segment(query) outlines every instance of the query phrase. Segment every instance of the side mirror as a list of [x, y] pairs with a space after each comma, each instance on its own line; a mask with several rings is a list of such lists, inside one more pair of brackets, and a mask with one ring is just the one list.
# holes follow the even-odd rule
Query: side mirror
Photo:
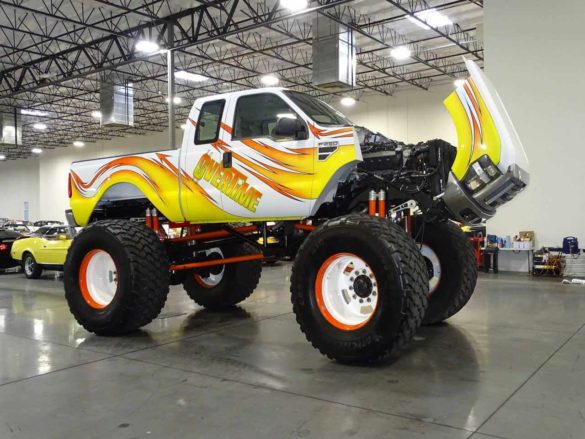
[[59, 240], [67, 240], [69, 239], [67, 235], [63, 234], [59, 234], [57, 238]]
[[296, 140], [303, 140], [307, 138], [306, 128], [297, 118], [281, 117], [277, 121], [274, 132], [274, 135], [278, 137], [284, 137], [293, 138]]

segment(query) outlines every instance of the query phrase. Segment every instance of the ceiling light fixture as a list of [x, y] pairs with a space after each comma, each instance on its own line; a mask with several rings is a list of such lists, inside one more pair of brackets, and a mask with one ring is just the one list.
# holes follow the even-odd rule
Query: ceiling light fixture
[[[178, 96], [175, 96], [173, 99], [173, 103], [176, 105], [178, 105], [182, 103], [182, 98]], [[165, 99], [166, 104], [167, 103], [169, 103], [169, 99], [167, 96]]]
[[81, 141], [74, 141], [73, 144], [73, 146], [77, 147], [81, 147], [85, 146], [85, 143]]
[[44, 151], [40, 148], [36, 147], [31, 149], [31, 152], [35, 154], [40, 154]]
[[451, 25], [452, 21], [449, 17], [445, 15], [433, 8], [425, 10], [414, 13], [414, 18], [411, 14], [407, 17], [409, 21], [426, 30], [428, 30], [432, 27], [434, 28]]
[[261, 77], [261, 83], [267, 86], [274, 86], [278, 84], [279, 82], [279, 78], [272, 74], [268, 74]]
[[2, 154], [0, 154], [0, 161], [6, 160], [6, 156]]
[[101, 115], [101, 111], [92, 111], [91, 114], [92, 117], [97, 119], [101, 119], [102, 113]]
[[187, 126], [188, 125], [184, 123], [180, 125], [180, 128], [183, 130], [185, 130]]
[[400, 47], [393, 48], [390, 52], [391, 57], [392, 57], [397, 60], [404, 60], [408, 59], [411, 55], [411, 50], [406, 46], [398, 46]]
[[25, 109], [21, 109], [21, 111], [20, 111], [22, 115], [44, 116], [48, 115], [48, 113], [43, 111], [37, 110]]
[[454, 80], [454, 83], [455, 87], [460, 88], [458, 87], [463, 87], [466, 81], [466, 80], [461, 78], [459, 79]]
[[159, 51], [160, 47], [159, 44], [153, 41], [147, 40], [140, 40], [136, 43], [135, 48], [135, 50], [143, 53], [150, 54]]
[[175, 74], [175, 78], [178, 79], [194, 82], [203, 82], [208, 80], [209, 78], [206, 77], [202, 75], [185, 71], [176, 71]]
[[33, 126], [34, 129], [39, 130], [43, 130], [47, 129], [47, 125], [43, 123], [34, 123]]
[[308, 4], [308, 0], [280, 0], [280, 6], [289, 10], [293, 12], [296, 12], [307, 8]]
[[354, 98], [347, 96], [348, 97], [343, 97], [340, 101], [340, 103], [344, 106], [349, 107], [354, 105], [356, 101]]

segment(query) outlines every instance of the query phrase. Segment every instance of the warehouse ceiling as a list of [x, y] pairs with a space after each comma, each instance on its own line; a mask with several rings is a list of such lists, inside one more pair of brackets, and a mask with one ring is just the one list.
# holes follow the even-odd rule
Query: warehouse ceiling
[[[197, 82], [176, 79], [176, 94], [182, 101], [175, 106], [178, 126], [185, 119], [195, 98], [216, 93], [261, 87], [261, 75], [274, 74], [280, 79], [280, 85], [312, 94], [331, 101], [348, 95], [358, 99], [365, 94], [391, 95], [403, 88], [425, 89], [465, 75], [462, 54], [483, 64], [483, 47], [480, 30], [483, 17], [483, 0], [312, 0], [305, 9], [293, 13], [278, 1], [235, 0], [202, 2], [157, 0], [144, 1], [58, 0], [0, 0], [0, 110], [4, 121], [16, 118], [22, 134], [19, 144], [0, 144], [0, 158], [13, 159], [30, 157], [34, 148], [69, 147], [75, 141], [86, 143], [163, 130], [168, 127], [167, 80], [167, 55], [163, 50], [172, 47], [175, 54], [175, 71], [183, 70], [204, 76], [206, 80]], [[355, 32], [357, 53], [357, 86], [349, 92], [329, 94], [312, 86], [312, 20], [318, 16], [324, 16], [347, 25]], [[100, 84], [102, 80], [131, 82], [134, 90], [134, 126], [101, 126], [96, 113], [100, 108]], [[145, 54], [136, 50], [136, 42], [146, 39], [158, 42], [162, 50], [154, 54]], [[435, 23], [425, 18], [424, 11], [434, 10], [448, 17], [452, 23]], [[412, 54], [405, 60], [397, 60], [389, 54], [393, 48], [407, 46]]]

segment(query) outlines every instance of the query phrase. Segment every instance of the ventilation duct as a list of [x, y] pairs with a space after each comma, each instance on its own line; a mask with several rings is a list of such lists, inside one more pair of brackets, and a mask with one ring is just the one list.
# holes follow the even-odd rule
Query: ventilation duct
[[313, 20], [313, 84], [317, 87], [330, 92], [342, 91], [354, 88], [356, 80], [356, 59], [355, 38], [351, 29], [327, 17], [319, 16]]
[[22, 145], [22, 132], [21, 121], [16, 112], [12, 114], [8, 112], [0, 112], [0, 145], [10, 147], [16, 147]]
[[103, 81], [100, 85], [100, 100], [101, 122], [101, 126], [134, 126], [133, 107], [133, 84], [127, 81], [123, 81], [120, 85], [109, 81]]

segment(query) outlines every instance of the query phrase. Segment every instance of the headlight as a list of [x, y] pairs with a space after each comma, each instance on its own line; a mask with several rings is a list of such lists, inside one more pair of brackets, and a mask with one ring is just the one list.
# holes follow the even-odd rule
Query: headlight
[[464, 177], [463, 182], [468, 189], [472, 192], [475, 192], [482, 188], [492, 181], [498, 178], [502, 174], [497, 167], [487, 155], [483, 155], [470, 166]]

